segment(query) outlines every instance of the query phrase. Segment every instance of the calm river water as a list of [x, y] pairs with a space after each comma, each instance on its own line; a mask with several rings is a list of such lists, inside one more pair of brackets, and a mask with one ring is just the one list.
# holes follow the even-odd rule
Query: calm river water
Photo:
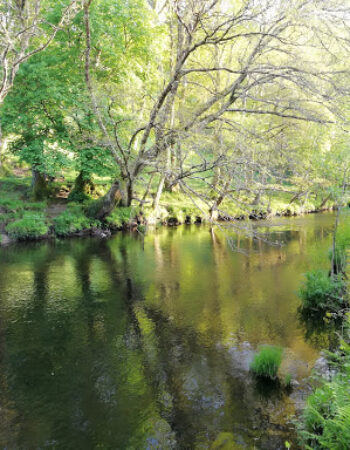
[[[310, 269], [329, 266], [328, 251], [334, 218], [333, 214], [318, 214], [295, 218], [282, 218], [253, 225], [268, 242], [239, 237], [230, 231], [199, 226], [165, 227], [145, 235], [119, 233], [109, 240], [79, 239], [18, 245], [0, 249], [0, 448], [15, 449], [239, 449], [283, 449], [285, 440], [295, 442], [291, 417], [302, 405], [307, 392], [306, 378], [320, 355], [320, 349], [328, 346], [327, 333], [315, 333], [301, 321], [297, 313], [299, 302], [296, 292], [305, 272]], [[277, 344], [285, 347], [281, 377], [290, 372], [298, 384], [292, 391], [259, 383], [249, 374], [249, 363], [260, 344]], [[282, 240], [284, 246], [270, 245]]]

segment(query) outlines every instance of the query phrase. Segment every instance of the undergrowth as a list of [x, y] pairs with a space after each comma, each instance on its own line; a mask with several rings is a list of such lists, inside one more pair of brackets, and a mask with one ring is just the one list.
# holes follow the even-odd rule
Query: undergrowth
[[56, 235], [61, 236], [66, 236], [70, 234], [79, 232], [83, 230], [87, 230], [101, 225], [99, 221], [95, 219], [90, 218], [85, 215], [83, 210], [81, 206], [77, 205], [74, 205], [69, 207], [63, 212], [54, 219], [54, 228]]
[[336, 311], [344, 305], [345, 301], [344, 297], [345, 283], [341, 276], [329, 276], [328, 272], [323, 270], [316, 270], [308, 273], [307, 272], [305, 281], [303, 285], [299, 290], [299, 294], [302, 300], [302, 307], [311, 311], [310, 312], [314, 311], [327, 310]]
[[45, 220], [45, 216], [40, 212], [25, 212], [21, 218], [9, 223], [5, 228], [10, 237], [20, 240], [31, 239], [37, 239], [44, 236], [48, 234], [49, 228]]
[[304, 449], [313, 450], [327, 449], [338, 450], [346, 450], [350, 448], [350, 345], [343, 343], [338, 354], [331, 355], [332, 363], [337, 373], [330, 382], [318, 377], [319, 387], [308, 397], [307, 404], [298, 425], [298, 431], [300, 442]]
[[110, 227], [118, 229], [119, 228], [123, 227], [123, 225], [129, 224], [132, 219], [137, 215], [138, 211], [138, 209], [130, 206], [131, 207], [116, 207], [109, 216], [107, 216], [105, 220]]

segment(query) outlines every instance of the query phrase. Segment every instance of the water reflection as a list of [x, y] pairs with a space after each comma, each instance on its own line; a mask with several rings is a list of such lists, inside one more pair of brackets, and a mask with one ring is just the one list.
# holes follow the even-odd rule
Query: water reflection
[[[240, 249], [249, 252], [249, 256], [231, 251], [227, 243], [227, 232], [195, 226], [159, 230], [142, 237], [120, 233], [109, 241], [89, 239], [16, 246], [0, 250], [0, 388], [0, 446], [10, 448], [178, 448], [191, 449], [222, 448], [225, 442], [233, 448], [283, 449], [285, 439], [293, 441], [293, 429], [288, 419], [300, 405], [303, 395], [302, 382], [319, 355], [320, 344], [323, 348], [325, 337], [319, 332], [307, 335], [307, 326], [298, 320], [298, 300], [295, 293], [303, 273], [310, 268], [328, 264], [327, 251], [333, 215], [319, 215], [296, 219], [282, 219], [260, 227], [272, 241], [284, 240], [283, 248], [230, 235]], [[286, 348], [282, 372], [291, 373], [302, 386], [290, 395], [281, 387], [260, 385], [249, 375], [249, 364], [258, 345], [263, 343], [279, 344]]]

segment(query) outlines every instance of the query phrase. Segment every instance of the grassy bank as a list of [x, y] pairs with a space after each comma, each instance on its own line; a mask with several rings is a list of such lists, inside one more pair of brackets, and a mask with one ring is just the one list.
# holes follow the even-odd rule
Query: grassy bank
[[[188, 196], [180, 192], [172, 193], [164, 192], [156, 211], [152, 206], [152, 196], [147, 198], [142, 209], [136, 202], [130, 207], [124, 208], [118, 207], [102, 222], [88, 217], [86, 213], [90, 204], [106, 192], [108, 185], [101, 180], [96, 183], [95, 198], [86, 199], [82, 204], [69, 201], [67, 197], [73, 186], [73, 177], [53, 182], [50, 187], [50, 195], [46, 201], [37, 202], [31, 201], [30, 185], [31, 179], [25, 176], [11, 176], [0, 178], [0, 232], [2, 236], [2, 244], [12, 240], [28, 240], [104, 233], [126, 228], [149, 225], [174, 225], [198, 223], [209, 221], [208, 205], [199, 199], [192, 199]], [[235, 220], [250, 219], [255, 220], [275, 216], [288, 216], [318, 211], [331, 208], [333, 203], [329, 200], [321, 206], [321, 199], [314, 198], [303, 202], [295, 201], [291, 202], [288, 194], [281, 192], [276, 192], [260, 199], [259, 206], [253, 204], [253, 199], [248, 196], [240, 196], [237, 202], [230, 200], [224, 200], [214, 215], [214, 220]]]

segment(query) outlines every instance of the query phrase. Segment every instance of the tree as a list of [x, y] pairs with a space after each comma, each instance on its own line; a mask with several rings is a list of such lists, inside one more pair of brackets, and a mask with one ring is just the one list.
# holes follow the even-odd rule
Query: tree
[[[333, 122], [340, 112], [336, 105], [348, 91], [346, 82], [348, 73], [342, 61], [334, 58], [333, 51], [345, 44], [347, 10], [338, 0], [326, 7], [322, 1], [310, 0], [277, 3], [269, 0], [257, 3], [252, 0], [237, 2], [183, 0], [168, 2], [156, 19], [160, 25], [169, 19], [174, 25], [168, 35], [162, 31], [162, 36], [170, 49], [159, 62], [156, 82], [151, 83], [149, 70], [144, 78], [142, 91], [150, 94], [142, 108], [129, 107], [143, 103], [137, 98], [138, 90], [133, 90], [133, 102], [125, 94], [116, 104], [106, 101], [108, 94], [98, 82], [98, 74], [91, 62], [93, 32], [90, 25], [90, 12], [94, 2], [85, 2], [86, 58], [85, 75], [101, 134], [101, 144], [110, 150], [120, 170], [120, 177], [115, 180], [107, 197], [112, 200], [109, 206], [104, 205], [104, 215], [114, 207], [114, 194], [119, 192], [124, 205], [129, 205], [134, 195], [134, 187], [146, 169], [164, 172], [168, 171], [166, 154], [175, 144], [185, 149], [186, 155], [182, 154], [182, 160], [169, 174], [189, 195], [192, 188], [184, 181], [194, 174], [205, 173], [217, 166], [228, 166], [231, 174], [236, 162], [226, 152], [215, 159], [212, 152], [204, 152], [202, 142], [214, 140], [219, 128], [226, 127], [225, 136], [232, 132], [233, 140], [242, 139], [249, 117], [274, 117], [291, 122], [309, 122], [323, 124]], [[166, 61], [168, 56], [176, 48], [173, 64]], [[125, 116], [121, 119], [116, 113], [121, 105]], [[257, 167], [260, 162], [250, 161]], [[221, 73], [219, 81], [214, 76]], [[220, 60], [216, 56], [220, 49]], [[325, 36], [329, 43], [325, 45]], [[258, 139], [264, 139], [261, 133]]]
[[59, 29], [69, 22], [79, 9], [79, 0], [70, 1], [66, 5], [64, 1], [52, 6], [49, 1], [31, 0], [2, 0], [0, 7], [0, 106], [12, 87], [20, 65], [34, 55], [46, 49], [54, 39]]

